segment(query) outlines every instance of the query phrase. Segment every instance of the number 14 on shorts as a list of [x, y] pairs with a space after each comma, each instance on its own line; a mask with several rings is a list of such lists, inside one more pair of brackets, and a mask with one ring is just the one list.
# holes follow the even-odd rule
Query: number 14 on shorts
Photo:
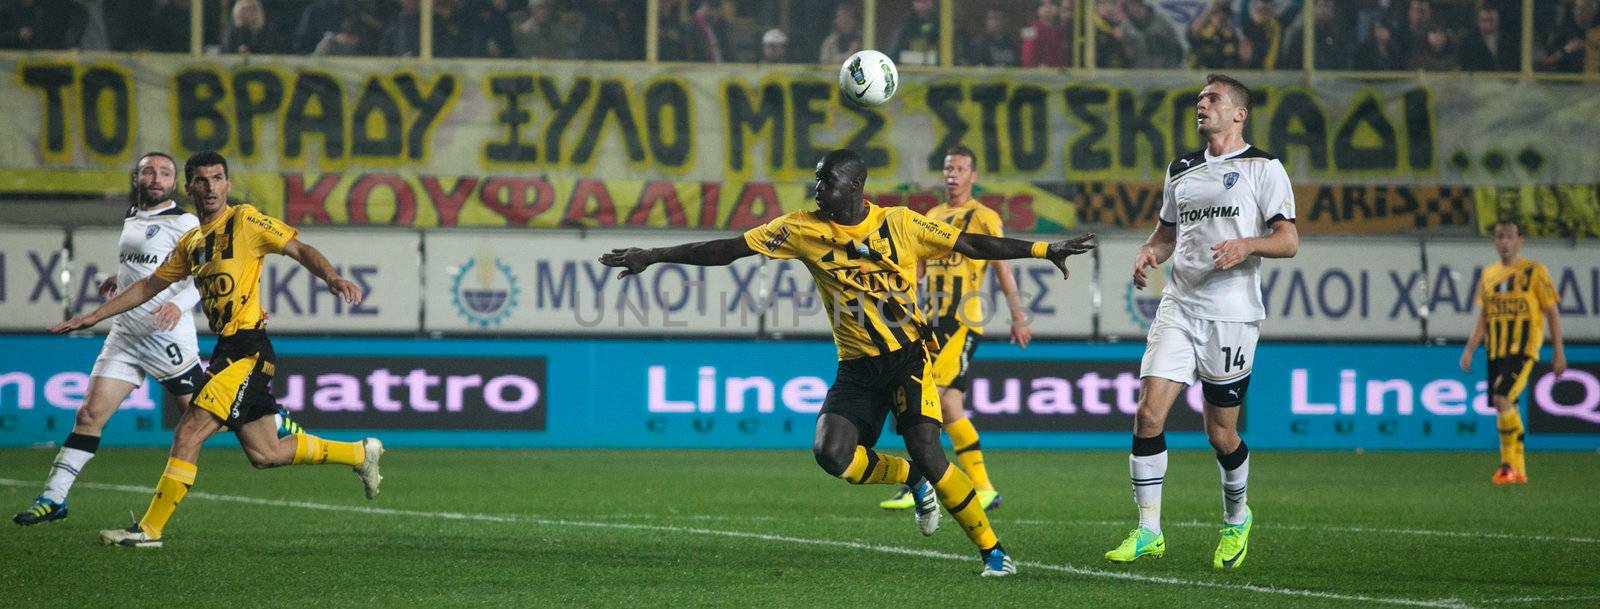
[[1246, 370], [1245, 350], [1241, 347], [1221, 347], [1224, 356], [1223, 361], [1226, 372], [1231, 372], [1235, 370]]

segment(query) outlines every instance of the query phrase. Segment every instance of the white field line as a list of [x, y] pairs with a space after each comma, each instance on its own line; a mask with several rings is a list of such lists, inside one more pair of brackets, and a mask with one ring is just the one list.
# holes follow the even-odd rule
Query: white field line
[[[972, 562], [975, 557], [970, 554], [959, 554], [849, 541], [816, 539], [738, 531], [628, 523], [579, 521], [528, 516], [406, 510], [342, 505], [196, 492], [190, 492], [185, 497], [245, 504], [338, 512], [437, 519], [659, 532], [714, 536], [794, 544], [843, 548], [890, 554]], [[1425, 600], [1345, 594], [1261, 585], [1201, 581], [1086, 568], [1070, 565], [1020, 561], [1019, 566], [1076, 575], [1146, 583], [1260, 593], [1272, 595], [1373, 604], [1450, 609], [1472, 609], [1458, 599]], [[82, 488], [144, 494], [155, 492], [153, 488], [136, 486], [93, 483], [78, 483]], [[0, 486], [31, 486], [38, 483], [0, 478]]]
[[1600, 600], [1600, 595], [1586, 595], [1582, 596], [1560, 596], [1538, 597], [1534, 596], [1493, 599], [1481, 601], [1494, 604], [1564, 602], [1570, 602], [1592, 600]]
[[[1285, 524], [1269, 521], [1261, 526], [1281, 530], [1429, 536], [1476, 539], [1507, 539], [1585, 544], [1600, 544], [1600, 538], [1475, 531], [1460, 531], [1402, 528], [1355, 527], [1332, 525]], [[590, 517], [608, 520], [685, 520], [754, 522], [763, 521], [796, 521], [794, 517], [746, 515], [690, 514], [646, 514], [614, 513]], [[1008, 526], [1083, 526], [1127, 528], [1134, 524], [1134, 520], [1044, 519], [1007, 519], [1002, 516], [999, 521]], [[835, 522], [881, 522], [883, 517], [824, 515], [816, 515], [805, 518]], [[1165, 522], [1163, 527], [1192, 528], [1220, 528], [1221, 524], [1216, 522], [1188, 521]]]

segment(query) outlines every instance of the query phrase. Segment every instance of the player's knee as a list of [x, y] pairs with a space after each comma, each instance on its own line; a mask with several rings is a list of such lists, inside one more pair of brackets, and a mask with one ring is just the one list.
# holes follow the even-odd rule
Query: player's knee
[[1236, 431], [1232, 427], [1208, 426], [1207, 430], [1208, 440], [1214, 451], [1220, 454], [1227, 454], [1233, 452], [1241, 441]]
[[820, 441], [813, 446], [815, 460], [822, 469], [831, 476], [836, 477], [843, 475], [848, 468], [853, 457], [853, 450], [848, 451], [841, 448], [830, 447]]
[[85, 429], [93, 431], [99, 431], [103, 426], [109, 417], [100, 415], [90, 408], [82, 407], [77, 412], [75, 418], [75, 429]]
[[1206, 381], [1202, 381], [1202, 392], [1207, 403], [1213, 406], [1223, 408], [1237, 407], [1243, 403], [1249, 384], [1250, 376], [1247, 375], [1239, 379], [1222, 383], [1213, 383]]

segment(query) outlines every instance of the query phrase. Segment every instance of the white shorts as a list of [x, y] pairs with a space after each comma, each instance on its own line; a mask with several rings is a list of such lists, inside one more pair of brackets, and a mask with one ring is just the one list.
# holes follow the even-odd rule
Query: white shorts
[[93, 367], [91, 375], [124, 381], [137, 386], [143, 384], [147, 374], [162, 382], [179, 378], [198, 366], [199, 361], [195, 327], [184, 317], [172, 331], [143, 334], [125, 330], [115, 325], [107, 336], [102, 350]]
[[1213, 385], [1224, 384], [1246, 378], [1251, 372], [1259, 335], [1259, 322], [1236, 322], [1201, 319], [1187, 315], [1177, 303], [1163, 298], [1148, 334], [1146, 351], [1143, 357], [1140, 375], [1163, 378], [1187, 385], [1198, 379]]

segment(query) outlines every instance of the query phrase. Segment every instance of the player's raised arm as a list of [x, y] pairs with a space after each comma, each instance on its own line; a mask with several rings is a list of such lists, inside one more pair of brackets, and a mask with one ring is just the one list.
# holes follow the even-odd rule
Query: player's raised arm
[[755, 253], [742, 236], [690, 243], [670, 247], [645, 249], [637, 248], [616, 249], [600, 256], [599, 261], [606, 266], [623, 268], [619, 278], [641, 273], [649, 266], [656, 263], [676, 263], [700, 266], [722, 266]]
[[61, 334], [80, 329], [91, 327], [104, 320], [121, 313], [135, 308], [159, 294], [170, 285], [170, 281], [151, 275], [134, 282], [124, 291], [89, 313], [80, 315], [51, 326], [48, 331], [55, 334]]
[[1065, 263], [1066, 257], [1091, 251], [1096, 247], [1095, 234], [1087, 233], [1070, 239], [1053, 242], [1035, 242], [963, 232], [958, 236], [952, 250], [971, 258], [987, 260], [1007, 260], [1033, 257], [1048, 259], [1062, 271], [1064, 280], [1069, 274]]
[[356, 283], [342, 277], [329, 261], [315, 248], [295, 238], [284, 244], [283, 254], [293, 259], [327, 284], [329, 291], [342, 299], [348, 304], [360, 304], [363, 295], [362, 291]]

